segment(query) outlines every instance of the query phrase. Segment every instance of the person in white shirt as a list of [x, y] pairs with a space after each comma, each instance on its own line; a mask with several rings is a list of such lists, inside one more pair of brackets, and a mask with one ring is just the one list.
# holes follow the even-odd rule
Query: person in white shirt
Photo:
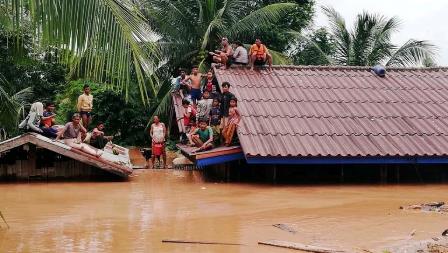
[[248, 53], [246, 49], [241, 42], [237, 41], [233, 43], [235, 46], [234, 52], [233, 55], [233, 60], [232, 64], [241, 65], [247, 65], [248, 63]]

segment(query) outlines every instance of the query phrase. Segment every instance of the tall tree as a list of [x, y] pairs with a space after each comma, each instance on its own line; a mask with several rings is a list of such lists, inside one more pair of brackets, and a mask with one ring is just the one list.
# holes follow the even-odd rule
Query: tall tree
[[54, 49], [53, 54], [57, 55], [59, 60], [67, 65], [71, 76], [89, 78], [99, 82], [111, 84], [118, 90], [127, 91], [131, 78], [135, 78], [140, 88], [142, 100], [147, 102], [150, 96], [156, 94], [158, 86], [154, 74], [159, 66], [160, 56], [156, 41], [158, 37], [152, 30], [132, 0], [0, 0], [0, 22], [5, 26], [17, 30], [28, 24], [32, 27], [34, 41], [44, 47], [50, 47]]
[[[260, 37], [270, 48], [280, 52], [285, 52], [290, 49], [296, 47], [295, 38], [294, 33], [301, 33], [312, 24], [312, 19], [315, 12], [315, 0], [292, 0], [291, 2], [296, 3], [296, 6], [287, 11], [277, 22], [272, 22], [268, 24], [264, 24], [264, 27], [255, 32], [244, 34], [242, 40], [246, 40], [254, 41], [255, 37]], [[269, 5], [277, 3], [286, 2], [283, 0], [253, 0], [246, 3], [253, 9], [257, 9]]]
[[402, 67], [411, 66], [421, 66], [426, 58], [433, 60], [436, 48], [432, 44], [427, 41], [410, 39], [401, 46], [394, 45], [391, 40], [392, 34], [398, 31], [399, 25], [399, 21], [395, 17], [388, 19], [383, 16], [372, 14], [365, 12], [358, 15], [355, 21], [353, 29], [348, 29], [344, 19], [334, 8], [324, 6], [323, 10], [330, 22], [330, 32], [334, 38], [336, 47], [336, 51], [334, 57], [334, 64], [347, 65], [370, 66], [378, 64], [383, 64], [387, 66], [398, 66]]
[[242, 0], [145, 0], [141, 7], [155, 29], [161, 34], [163, 38], [161, 42], [167, 52], [172, 56], [170, 59], [173, 66], [185, 66], [193, 61], [197, 63], [203, 61], [206, 55], [204, 51], [215, 49], [218, 45], [221, 36], [227, 36], [232, 40], [244, 37], [247, 34], [260, 31], [269, 25], [280, 20], [290, 11], [297, 7], [297, 4], [291, 3], [276, 3], [260, 7], [255, 9]]
[[300, 38], [296, 40], [295, 47], [291, 51], [289, 55], [294, 60], [294, 64], [301, 65], [331, 65], [332, 61], [331, 57], [334, 56], [336, 47], [335, 42], [332, 35], [328, 33], [327, 29], [323, 28], [319, 28], [308, 35], [298, 37]]

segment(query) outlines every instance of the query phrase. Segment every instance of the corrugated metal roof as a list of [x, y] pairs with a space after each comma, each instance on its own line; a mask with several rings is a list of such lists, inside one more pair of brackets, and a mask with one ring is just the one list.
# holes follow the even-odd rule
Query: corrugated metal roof
[[250, 70], [246, 68], [233, 68], [226, 70], [215, 70], [219, 83], [227, 81], [232, 84], [231, 90], [239, 99], [238, 107], [242, 115], [242, 120], [238, 133], [246, 157], [259, 156], [263, 157], [278, 156], [289, 157], [332, 156], [448, 156], [448, 68], [418, 69], [389, 68], [385, 78], [378, 77], [367, 67], [319, 67], [279, 66], [271, 73]]

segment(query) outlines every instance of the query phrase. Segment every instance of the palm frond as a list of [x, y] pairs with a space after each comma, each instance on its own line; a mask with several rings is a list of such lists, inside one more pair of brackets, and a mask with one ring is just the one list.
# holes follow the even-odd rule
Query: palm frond
[[424, 60], [429, 60], [434, 61], [434, 58], [437, 47], [427, 41], [421, 40], [416, 40], [410, 39], [394, 52], [389, 60], [387, 61], [386, 66], [403, 67], [416, 66], [421, 66]]
[[[141, 92], [149, 90], [153, 96], [158, 88], [158, 84], [152, 81], [161, 57], [156, 41], [160, 38], [152, 30], [141, 13], [135, 7], [132, 0], [0, 0], [12, 6], [12, 14], [15, 18], [15, 27], [19, 28], [23, 19], [31, 19], [38, 42], [43, 46], [49, 46], [58, 48], [59, 59], [70, 67], [71, 74], [91, 79], [97, 82], [107, 83], [127, 92], [132, 73], [142, 73], [136, 75]], [[141, 97], [145, 98], [144, 102], [148, 102], [146, 94]], [[29, 13], [30, 17], [23, 14]]]
[[249, 32], [253, 33], [253, 32], [264, 28], [267, 24], [274, 23], [281, 19], [282, 15], [286, 13], [297, 6], [297, 4], [291, 3], [278, 3], [274, 4], [271, 4], [259, 9], [252, 12], [235, 23], [228, 29], [229, 35], [233, 37], [237, 37], [237, 35]]
[[366, 49], [369, 51], [368, 55], [367, 64], [372, 66], [380, 63], [382, 59], [387, 58], [391, 56], [394, 49], [397, 47], [391, 43], [391, 36], [393, 32], [397, 31], [400, 24], [400, 22], [397, 18], [393, 17], [384, 22], [384, 18], [381, 18], [379, 23], [376, 28], [373, 34], [373, 42], [370, 49]]
[[344, 19], [334, 8], [330, 7], [322, 7], [324, 14], [328, 17], [330, 24], [330, 28], [335, 39], [336, 47], [335, 63], [339, 64], [344, 65], [349, 65], [352, 60], [352, 36], [348, 30]]

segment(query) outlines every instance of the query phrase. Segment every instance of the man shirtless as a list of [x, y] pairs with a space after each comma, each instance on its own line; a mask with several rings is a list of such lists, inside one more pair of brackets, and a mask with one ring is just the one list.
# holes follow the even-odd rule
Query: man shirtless
[[190, 84], [191, 88], [190, 92], [191, 98], [194, 104], [197, 104], [197, 99], [198, 101], [201, 97], [201, 83], [202, 75], [198, 70], [198, 66], [194, 66], [193, 65], [191, 74], [185, 79], [185, 81], [189, 81], [189, 79], [191, 83]]
[[221, 50], [216, 50], [214, 53], [212, 52], [209, 53], [213, 56], [213, 62], [220, 63], [222, 64], [221, 69], [226, 69], [228, 62], [230, 58], [233, 54], [233, 50], [229, 43], [227, 38], [225, 37], [223, 37], [221, 43], [222, 47]]

